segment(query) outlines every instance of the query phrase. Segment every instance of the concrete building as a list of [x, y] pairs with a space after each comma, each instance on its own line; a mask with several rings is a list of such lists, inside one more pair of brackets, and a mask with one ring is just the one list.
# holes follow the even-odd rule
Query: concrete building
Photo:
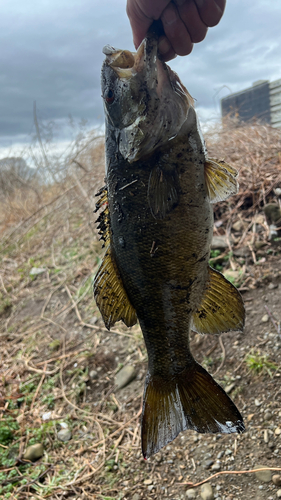
[[258, 120], [258, 121], [270, 124], [274, 127], [281, 127], [281, 79], [271, 82], [267, 80], [260, 80], [256, 82], [249, 88], [233, 94], [221, 99], [221, 105], [222, 117], [228, 116], [238, 118], [243, 122]]

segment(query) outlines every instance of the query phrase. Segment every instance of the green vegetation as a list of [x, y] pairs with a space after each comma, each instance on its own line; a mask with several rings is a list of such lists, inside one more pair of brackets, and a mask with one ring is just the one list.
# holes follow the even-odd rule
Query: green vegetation
[[258, 352], [252, 352], [247, 355], [246, 360], [247, 367], [248, 367], [250, 371], [254, 372], [256, 374], [262, 374], [266, 373], [271, 377], [273, 376], [272, 372], [278, 369], [278, 366], [274, 363], [270, 361], [269, 360], [267, 355], [262, 355]]

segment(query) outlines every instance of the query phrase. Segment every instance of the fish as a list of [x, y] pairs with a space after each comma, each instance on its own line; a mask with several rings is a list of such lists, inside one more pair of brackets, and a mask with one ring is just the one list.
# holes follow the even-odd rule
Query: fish
[[243, 300], [238, 290], [219, 272], [209, 266], [210, 247], [213, 233], [213, 203], [222, 201], [238, 191], [237, 171], [223, 160], [209, 158], [195, 109], [193, 99], [174, 71], [162, 61], [158, 51], [158, 35], [151, 29], [136, 52], [118, 49], [108, 45], [103, 50], [105, 57], [102, 68], [101, 84], [105, 113], [106, 185], [100, 190], [96, 210], [100, 212], [97, 220], [99, 233], [105, 248], [105, 254], [93, 284], [95, 299], [107, 330], [120, 320], [129, 328], [139, 322], [148, 354], [148, 368], [144, 390], [141, 429], [142, 454], [146, 460], [174, 439], [181, 431], [192, 429], [200, 433], [242, 433], [245, 429], [243, 418], [232, 400], [212, 377], [192, 356], [189, 343], [191, 330], [203, 334], [217, 335], [229, 331], [243, 331], [245, 316]]

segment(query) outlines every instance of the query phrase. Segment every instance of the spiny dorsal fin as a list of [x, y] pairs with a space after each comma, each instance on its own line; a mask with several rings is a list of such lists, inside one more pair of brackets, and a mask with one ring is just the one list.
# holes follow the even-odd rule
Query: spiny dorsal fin
[[211, 204], [227, 199], [231, 195], [236, 194], [238, 191], [239, 185], [236, 179], [238, 173], [236, 169], [235, 169], [225, 162], [221, 160], [212, 159], [208, 159], [205, 163], [205, 180]]
[[121, 320], [129, 327], [134, 325], [137, 321], [136, 313], [129, 300], [125, 290], [116, 264], [110, 248], [110, 228], [107, 190], [104, 186], [97, 195], [101, 197], [96, 204], [96, 211], [105, 206], [104, 210], [99, 216], [97, 220], [100, 238], [104, 241], [103, 246], [106, 246], [106, 252], [101, 265], [95, 277], [93, 286], [95, 299], [104, 321], [105, 325], [108, 329], [116, 322]]
[[107, 189], [105, 185], [96, 195], [96, 196], [100, 196], [99, 200], [97, 201], [96, 206], [95, 212], [97, 212], [103, 205], [105, 208], [100, 214], [96, 222], [98, 223], [98, 233], [100, 237], [100, 240], [104, 240], [103, 247], [109, 242], [110, 233], [109, 230], [109, 215], [108, 204]]
[[179, 187], [178, 176], [176, 170], [168, 171], [156, 165], [152, 170], [149, 177], [148, 194], [148, 201], [153, 217], [157, 219], [164, 219], [167, 214], [173, 210], [178, 203], [179, 197]]
[[243, 301], [241, 295], [234, 285], [227, 280], [221, 273], [209, 267], [209, 279], [207, 282], [206, 288], [201, 305], [193, 315], [193, 324], [191, 328], [197, 332], [203, 334], [207, 333], [216, 334], [233, 330], [238, 331], [243, 331], [245, 316], [245, 311]]

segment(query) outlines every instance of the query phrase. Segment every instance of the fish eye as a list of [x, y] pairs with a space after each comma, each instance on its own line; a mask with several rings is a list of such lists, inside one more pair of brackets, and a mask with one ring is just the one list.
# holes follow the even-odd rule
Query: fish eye
[[109, 89], [105, 97], [106, 102], [109, 104], [113, 103], [114, 99], [114, 91], [113, 93], [112, 89]]

